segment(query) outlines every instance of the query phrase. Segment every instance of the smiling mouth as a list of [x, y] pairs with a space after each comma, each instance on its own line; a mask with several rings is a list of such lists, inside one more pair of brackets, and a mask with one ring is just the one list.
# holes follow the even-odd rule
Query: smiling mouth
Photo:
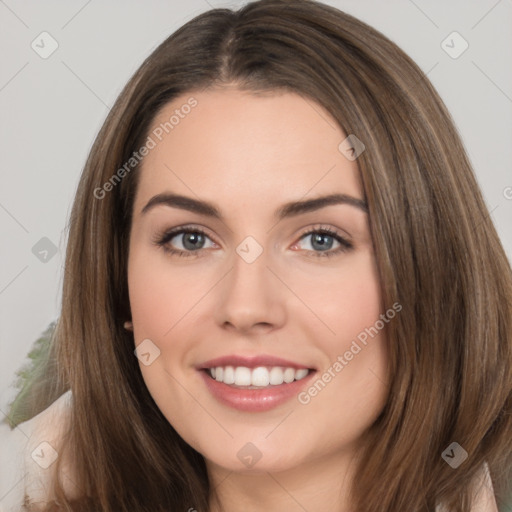
[[218, 367], [207, 368], [204, 370], [211, 379], [237, 389], [260, 389], [287, 384], [304, 379], [314, 370], [305, 368], [295, 369], [297, 368], [274, 366], [262, 366], [251, 368], [240, 366], [216, 366]]

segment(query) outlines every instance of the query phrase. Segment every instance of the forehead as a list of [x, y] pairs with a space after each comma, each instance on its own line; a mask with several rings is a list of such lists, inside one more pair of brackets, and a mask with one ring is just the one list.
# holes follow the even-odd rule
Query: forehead
[[338, 146], [347, 137], [329, 113], [314, 101], [289, 92], [257, 94], [231, 89], [220, 89], [181, 95], [163, 107], [154, 120], [148, 133], [155, 145], [143, 159], [135, 206], [138, 211], [152, 195], [167, 191], [199, 196], [233, 208], [261, 205], [262, 198], [268, 204], [279, 204], [304, 197], [336, 192], [362, 197], [357, 163], [346, 158]]

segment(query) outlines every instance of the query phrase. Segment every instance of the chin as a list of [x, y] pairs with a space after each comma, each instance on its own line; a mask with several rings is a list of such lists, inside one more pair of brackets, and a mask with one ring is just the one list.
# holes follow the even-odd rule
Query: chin
[[289, 456], [263, 449], [258, 451], [258, 449], [249, 445], [245, 445], [241, 450], [240, 459], [237, 455], [226, 457], [226, 454], [212, 454], [212, 456], [205, 456], [207, 465], [213, 465], [221, 468], [227, 471], [242, 474], [253, 474], [276, 473], [287, 471], [299, 466], [303, 462], [299, 457]]

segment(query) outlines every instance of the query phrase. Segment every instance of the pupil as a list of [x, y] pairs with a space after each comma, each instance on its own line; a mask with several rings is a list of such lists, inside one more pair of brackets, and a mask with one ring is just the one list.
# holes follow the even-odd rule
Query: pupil
[[[326, 250], [331, 248], [332, 247], [332, 243], [333, 241], [331, 236], [326, 234], [314, 234], [313, 239], [312, 246], [321, 250]], [[329, 244], [326, 240], [326, 239], [331, 239]], [[318, 244], [317, 248], [314, 244]]]
[[185, 233], [184, 235], [183, 242], [184, 248], [192, 250], [197, 249], [200, 244], [204, 236], [198, 233]]

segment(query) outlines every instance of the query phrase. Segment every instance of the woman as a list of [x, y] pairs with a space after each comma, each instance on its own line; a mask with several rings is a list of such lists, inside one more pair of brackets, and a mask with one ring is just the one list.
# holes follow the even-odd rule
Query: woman
[[212, 10], [193, 19], [160, 45], [128, 82], [98, 135], [82, 175], [71, 217], [62, 308], [48, 362], [56, 365], [50, 388], [41, 387], [45, 411], [19, 427], [30, 438], [25, 453], [29, 485], [23, 497], [26, 510], [189, 511], [275, 510], [446, 511], [497, 510], [505, 505], [511, 479], [512, 321], [512, 280], [510, 267], [491, 222], [458, 135], [440, 98], [416, 65], [385, 37], [361, 22], [333, 8], [311, 1], [261, 0], [236, 11]]

